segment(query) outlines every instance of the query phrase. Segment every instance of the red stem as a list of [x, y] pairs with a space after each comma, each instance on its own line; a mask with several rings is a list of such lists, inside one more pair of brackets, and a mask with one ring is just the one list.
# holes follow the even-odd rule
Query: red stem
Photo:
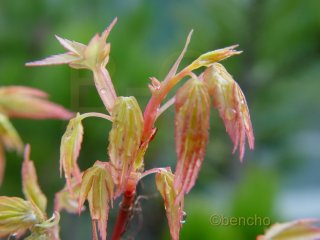
[[161, 83], [161, 87], [156, 91], [158, 92], [153, 93], [145, 109], [144, 114], [144, 129], [142, 138], [142, 142], [148, 141], [152, 135], [153, 131], [154, 124], [156, 120], [158, 111], [159, 108], [161, 103], [167, 95], [172, 88], [183, 78], [190, 72], [190, 64], [189, 66], [185, 68], [173, 77], [166, 80]]
[[124, 192], [122, 201], [120, 205], [120, 207], [115, 225], [112, 235], [111, 240], [120, 240], [126, 229], [127, 224], [130, 217], [131, 211], [133, 207], [135, 199], [136, 189], [136, 181], [130, 181], [130, 178]]

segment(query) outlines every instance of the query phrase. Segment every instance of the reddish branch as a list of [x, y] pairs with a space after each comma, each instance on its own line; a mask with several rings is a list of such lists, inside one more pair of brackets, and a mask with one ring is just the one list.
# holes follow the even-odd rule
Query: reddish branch
[[120, 240], [126, 229], [126, 227], [128, 223], [132, 209], [134, 206], [135, 197], [136, 193], [136, 184], [137, 182], [133, 179], [129, 179], [128, 183], [124, 192], [122, 202], [120, 203], [120, 207], [115, 225], [112, 235], [111, 239], [114, 240]]
[[152, 134], [153, 130], [154, 124], [156, 120], [159, 108], [162, 102], [172, 88], [183, 78], [190, 72], [189, 66], [188, 66], [176, 75], [162, 82], [161, 85], [160, 89], [157, 90], [157, 92], [153, 93], [151, 98], [148, 103], [144, 112], [144, 130], [143, 134], [142, 139], [143, 142], [148, 140]]

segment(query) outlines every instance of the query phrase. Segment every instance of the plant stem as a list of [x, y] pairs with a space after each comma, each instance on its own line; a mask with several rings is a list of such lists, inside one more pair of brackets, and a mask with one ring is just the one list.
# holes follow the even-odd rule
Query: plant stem
[[107, 70], [103, 67], [97, 67], [93, 69], [94, 79], [95, 85], [99, 95], [109, 113], [111, 113], [112, 109], [112, 108], [117, 97], [114, 87], [112, 83], [111, 78]]
[[161, 86], [156, 92], [152, 94], [152, 96], [149, 101], [144, 112], [144, 130], [142, 138], [142, 142], [148, 141], [150, 138], [153, 131], [154, 124], [158, 115], [159, 108], [161, 103], [163, 100], [167, 95], [171, 89], [191, 71], [190, 66], [192, 65], [189, 65], [177, 74], [172, 77], [162, 82], [161, 81]]
[[88, 117], [95, 117], [102, 118], [108, 120], [112, 122], [112, 117], [108, 115], [100, 113], [92, 112], [88, 112], [90, 113], [85, 113], [80, 115], [81, 120]]
[[129, 217], [130, 219], [132, 209], [134, 206], [135, 197], [136, 193], [136, 189], [137, 179], [129, 179], [124, 192], [122, 200], [120, 204], [120, 207], [115, 225], [113, 231], [112, 235], [111, 240], [120, 240], [126, 229], [126, 227], [128, 223]]

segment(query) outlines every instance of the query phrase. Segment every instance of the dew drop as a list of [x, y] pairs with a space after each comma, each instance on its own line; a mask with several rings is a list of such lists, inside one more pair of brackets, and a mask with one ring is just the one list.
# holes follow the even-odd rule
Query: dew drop
[[10, 236], [6, 239], [9, 240], [16, 240], [17, 238], [16, 239], [17, 234], [16, 233], [9, 235]]
[[199, 168], [201, 167], [201, 160], [198, 160], [196, 163], [196, 167]]
[[236, 115], [236, 111], [234, 109], [230, 108], [226, 109], [226, 110], [225, 114], [227, 119], [230, 120], [234, 119], [235, 115]]
[[100, 91], [101, 94], [105, 95], [106, 94], [106, 90], [103, 88], [101, 88]]
[[182, 219], [180, 221], [181, 225], [182, 224], [186, 223], [187, 216], [186, 212], [183, 211], [182, 214]]

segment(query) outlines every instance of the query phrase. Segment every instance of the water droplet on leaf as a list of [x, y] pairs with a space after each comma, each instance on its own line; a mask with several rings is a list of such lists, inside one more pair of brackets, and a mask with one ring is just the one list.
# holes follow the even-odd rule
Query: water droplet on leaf
[[236, 111], [234, 109], [230, 108], [228, 108], [227, 110], [226, 108], [225, 114], [227, 119], [230, 120], [234, 119], [236, 114]]

